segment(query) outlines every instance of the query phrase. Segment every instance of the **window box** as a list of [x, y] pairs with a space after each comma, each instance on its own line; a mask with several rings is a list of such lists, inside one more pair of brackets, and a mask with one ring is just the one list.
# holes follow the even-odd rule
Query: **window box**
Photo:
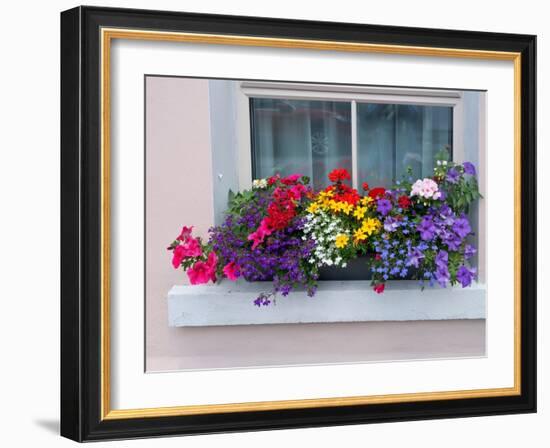
[[446, 289], [444, 295], [439, 287], [427, 288], [421, 291], [416, 281], [401, 281], [389, 282], [385, 292], [380, 295], [375, 293], [370, 286], [370, 281], [321, 281], [316, 295], [310, 299], [304, 292], [294, 292], [286, 297], [278, 297], [275, 304], [258, 308], [252, 304], [258, 294], [269, 289], [271, 283], [222, 282], [221, 284], [204, 286], [173, 286], [168, 295], [168, 318], [170, 327], [194, 327], [232, 325], [356, 322], [467, 319], [484, 319], [486, 315], [485, 285], [477, 284], [468, 288], [454, 287]]

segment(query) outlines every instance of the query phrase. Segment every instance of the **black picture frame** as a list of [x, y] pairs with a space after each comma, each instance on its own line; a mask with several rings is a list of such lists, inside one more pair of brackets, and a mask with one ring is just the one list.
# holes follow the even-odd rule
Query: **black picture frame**
[[[93, 7], [78, 7], [61, 13], [61, 324], [61, 435], [77, 441], [130, 438], [306, 427], [536, 412], [536, 142], [536, 36], [527, 35], [291, 20]], [[521, 230], [521, 354], [520, 363], [521, 393], [513, 396], [490, 397], [359, 405], [136, 418], [102, 419], [101, 405], [101, 206], [100, 99], [101, 95], [100, 32], [102, 27], [299, 39], [322, 41], [358, 42], [421, 47], [512, 52], [521, 54]]]

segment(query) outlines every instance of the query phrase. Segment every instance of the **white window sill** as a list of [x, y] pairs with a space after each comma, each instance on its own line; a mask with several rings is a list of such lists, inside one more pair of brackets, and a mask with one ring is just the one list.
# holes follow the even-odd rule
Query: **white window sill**
[[369, 281], [331, 281], [319, 282], [319, 287], [315, 296], [311, 298], [303, 292], [293, 292], [286, 297], [278, 296], [274, 305], [258, 307], [253, 304], [254, 299], [262, 292], [270, 291], [271, 282], [253, 283], [225, 281], [216, 285], [184, 286], [174, 286], [167, 295], [169, 327], [191, 327], [237, 325], [309, 323], [432, 320], [461, 319], [484, 319], [486, 315], [485, 285], [475, 284], [467, 288], [455, 287], [443, 289], [439, 287], [426, 287], [422, 292], [416, 281], [400, 281], [388, 282], [384, 294], [376, 294], [372, 289]]

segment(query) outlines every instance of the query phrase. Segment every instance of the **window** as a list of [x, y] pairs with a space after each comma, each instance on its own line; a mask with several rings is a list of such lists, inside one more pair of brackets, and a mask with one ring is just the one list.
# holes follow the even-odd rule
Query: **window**
[[357, 103], [357, 165], [359, 181], [366, 180], [373, 186], [381, 186], [388, 187], [405, 174], [408, 167], [412, 168], [413, 177], [427, 177], [433, 174], [435, 153], [446, 148], [452, 149], [452, 108], [443, 106]]
[[372, 185], [388, 187], [403, 175], [410, 165], [414, 176], [429, 176], [433, 171], [435, 154], [442, 149], [452, 147], [453, 127], [453, 108], [449, 106], [436, 106], [409, 104], [387, 104], [352, 101], [335, 101], [265, 98], [251, 98], [250, 99], [250, 113], [252, 157], [252, 178], [268, 177], [276, 173], [286, 175], [298, 172], [309, 176], [316, 191], [328, 185], [327, 174], [335, 167], [347, 168], [352, 174], [355, 186], [366, 180]]
[[268, 177], [276, 173], [283, 175], [301, 173], [310, 177], [314, 188], [319, 189], [325, 186], [328, 173], [336, 166], [352, 170], [351, 155], [351, 111], [349, 103], [330, 101], [314, 101], [256, 98], [251, 98], [250, 103], [252, 130], [252, 143], [253, 177], [259, 178]]

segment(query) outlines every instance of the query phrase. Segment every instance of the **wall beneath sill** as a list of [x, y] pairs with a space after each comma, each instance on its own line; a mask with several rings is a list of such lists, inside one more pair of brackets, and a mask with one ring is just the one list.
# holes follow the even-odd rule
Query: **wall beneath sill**
[[180, 346], [169, 346], [147, 358], [147, 371], [193, 369], [209, 369], [235, 367], [274, 366], [303, 364], [348, 363], [358, 362], [481, 356], [485, 356], [485, 320], [424, 321], [347, 323], [326, 324], [268, 325], [224, 327], [170, 328], [172, 338], [181, 338]]
[[176, 236], [182, 224], [193, 224], [197, 233], [204, 236], [208, 228], [214, 221], [212, 182], [214, 177], [213, 162], [210, 155], [211, 138], [208, 80], [198, 79], [147, 77], [146, 218], [146, 371], [154, 371], [315, 363], [355, 362], [410, 359], [456, 356], [483, 356], [485, 351], [485, 320], [467, 320], [416, 322], [375, 322], [328, 324], [272, 325], [198, 328], [176, 328], [168, 326], [167, 293], [173, 285], [188, 283], [185, 274], [172, 268], [166, 246]]

